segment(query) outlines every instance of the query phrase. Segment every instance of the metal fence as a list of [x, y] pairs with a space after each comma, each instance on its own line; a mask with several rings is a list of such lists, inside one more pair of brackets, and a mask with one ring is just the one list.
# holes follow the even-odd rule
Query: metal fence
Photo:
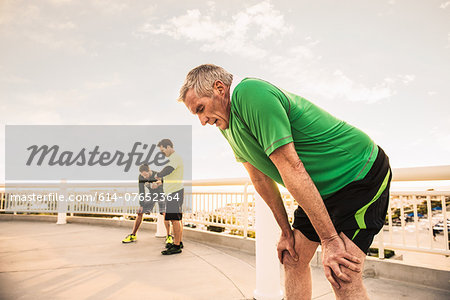
[[[137, 184], [132, 182], [84, 183], [62, 182], [39, 184], [29, 184], [21, 183], [9, 184], [6, 191], [4, 186], [0, 186], [0, 212], [7, 213], [52, 213], [65, 212], [73, 214], [89, 214], [125, 217], [136, 214], [139, 204], [137, 195]], [[384, 248], [430, 253], [445, 255], [450, 255], [449, 247], [447, 203], [449, 203], [450, 192], [406, 192], [392, 192], [385, 227], [375, 238], [374, 246], [379, 247], [380, 258], [384, 257]], [[227, 180], [209, 180], [188, 182], [193, 187], [185, 193], [184, 204], [190, 208], [183, 218], [186, 225], [200, 229], [239, 235], [243, 238], [254, 237], [255, 211], [255, 195], [249, 179], [229, 179]], [[283, 193], [283, 197], [290, 221], [297, 205], [288, 193]], [[222, 191], [232, 185], [235, 191]], [[436, 241], [434, 235], [443, 235], [443, 238], [439, 238], [440, 242]], [[156, 221], [157, 211], [149, 215]], [[213, 191], [202, 191], [206, 187]], [[64, 198], [69, 201], [59, 201]]]

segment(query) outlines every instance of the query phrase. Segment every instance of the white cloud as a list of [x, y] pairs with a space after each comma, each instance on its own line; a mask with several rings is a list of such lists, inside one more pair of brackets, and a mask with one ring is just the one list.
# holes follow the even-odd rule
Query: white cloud
[[448, 2], [444, 2], [440, 4], [440, 8], [445, 9], [450, 6], [450, 1], [446, 1]]
[[[314, 52], [314, 47], [319, 44], [318, 40], [310, 36], [306, 36], [303, 43], [282, 51], [286, 53], [274, 53], [267, 48], [262, 46], [262, 42], [270, 39], [271, 44], [279, 41], [293, 31], [292, 26], [286, 23], [284, 17], [269, 1], [266, 1], [249, 7], [229, 18], [220, 18], [214, 13], [215, 7], [213, 3], [208, 4], [209, 10], [205, 13], [198, 9], [188, 10], [185, 14], [172, 18], [160, 25], [153, 23], [144, 24], [136, 34], [142, 38], [147, 34], [168, 36], [178, 40], [183, 39], [198, 42], [200, 51], [211, 52], [219, 52], [257, 59], [265, 59], [264, 67], [270, 70], [270, 73], [281, 79], [298, 83], [303, 91], [326, 98], [338, 98], [353, 101], [364, 101], [370, 103], [389, 98], [395, 93], [389, 82], [382, 82], [372, 87], [365, 86], [350, 78], [342, 70], [331, 71], [319, 66], [319, 62], [322, 57]], [[395, 81], [407, 83], [415, 79], [412, 75], [395, 78]]]
[[443, 128], [439, 126], [435, 126], [431, 128], [430, 133], [430, 134], [433, 138], [433, 139], [437, 144], [437, 145], [450, 152], [450, 135], [447, 129], [448, 128]]
[[51, 29], [62, 31], [64, 30], [68, 30], [76, 28], [76, 26], [73, 22], [67, 21], [69, 22], [62, 22], [58, 23], [54, 22], [49, 24], [48, 27]]
[[270, 70], [270, 73], [275, 75], [278, 81], [283, 82], [287, 86], [295, 87], [303, 96], [326, 99], [337, 99], [347, 101], [372, 103], [392, 97], [396, 93], [391, 85], [402, 80], [412, 79], [410, 75], [404, 78], [397, 76], [393, 79], [389, 78], [371, 87], [366, 86], [349, 77], [343, 70], [332, 70], [322, 67], [320, 62], [322, 57], [315, 53], [313, 46], [299, 45], [288, 49], [287, 54], [283, 56], [279, 55], [271, 56], [267, 62], [266, 68]]
[[399, 82], [401, 82], [406, 85], [407, 85], [411, 82], [414, 81], [416, 76], [412, 74], [408, 74], [404, 75], [400, 74], [393, 77], [386, 77], [384, 80], [385, 83], [389, 85], [393, 85]]
[[318, 58], [313, 52], [311, 48], [305, 46], [299, 45], [300, 46], [296, 46], [290, 49], [289, 48], [289, 53], [296, 56], [300, 56], [302, 58], [309, 60]]
[[48, 0], [49, 3], [50, 1], [50, 3], [58, 5], [70, 3], [73, 1], [71, 0]]
[[9, 73], [4, 67], [0, 66], [0, 83], [13, 84], [26, 84], [30, 82], [30, 80], [14, 74]]
[[321, 94], [323, 97], [343, 99], [355, 102], [362, 101], [369, 103], [373, 103], [381, 100], [390, 98], [393, 94], [393, 90], [383, 83], [382, 83], [370, 88], [356, 82], [347, 76], [340, 70], [337, 70], [330, 76], [323, 77], [321, 81], [310, 85], [316, 94]]
[[59, 21], [57, 17], [48, 18], [47, 14], [47, 9], [42, 3], [39, 7], [34, 5], [23, 5], [9, 1], [0, 2], [0, 30], [4, 37], [31, 41], [36, 44], [44, 46], [51, 50], [62, 50], [68, 53], [75, 54], [83, 54], [87, 53], [83, 40], [73, 34], [68, 34], [66, 31], [75, 29], [78, 26], [69, 20]]
[[27, 38], [36, 43], [43, 45], [52, 50], [61, 50], [71, 54], [86, 54], [87, 52], [84, 42], [80, 39], [73, 36], [57, 36], [50, 32], [29, 32], [25, 34]]
[[308, 46], [313, 47], [320, 43], [320, 41], [318, 40], [314, 40], [311, 36], [307, 36], [304, 40], [308, 42]]
[[37, 6], [33, 5], [18, 5], [13, 1], [2, 0], [0, 3], [0, 25], [15, 24], [30, 24], [36, 21], [40, 16], [40, 10]]
[[122, 81], [120, 79], [118, 73], [115, 73], [113, 77], [114, 78], [112, 78], [108, 80], [96, 81], [87, 82], [83, 85], [88, 89], [92, 89], [90, 90], [99, 89], [103, 89], [107, 88], [121, 84]]
[[157, 25], [150, 23], [145, 24], [137, 31], [137, 36], [142, 36], [142, 33], [146, 33], [158, 35], [166, 35], [175, 39], [186, 39], [189, 41], [201, 42], [200, 49], [207, 52], [224, 52], [228, 54], [237, 54], [245, 57], [260, 58], [267, 56], [267, 51], [259, 43], [270, 38], [275, 39], [293, 30], [285, 23], [283, 15], [277, 10], [273, 6], [270, 2], [267, 1], [251, 6], [229, 18], [222, 20], [216, 20], [217, 16], [214, 5], [210, 4], [208, 13], [203, 13], [197, 9], [188, 10], [185, 14], [172, 18], [161, 25]]
[[129, 8], [129, 6], [127, 1], [122, 1], [98, 0], [94, 0], [90, 3], [102, 13], [116, 15], [114, 14], [119, 14], [121, 13], [125, 10]]
[[411, 74], [409, 75], [398, 75], [400, 79], [404, 84], [408, 84], [413, 81], [415, 80], [415, 75], [411, 75]]

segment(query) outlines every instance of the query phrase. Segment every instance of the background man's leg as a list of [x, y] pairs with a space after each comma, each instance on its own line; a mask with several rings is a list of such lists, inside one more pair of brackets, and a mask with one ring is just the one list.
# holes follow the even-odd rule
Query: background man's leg
[[174, 244], [176, 245], [180, 245], [181, 240], [182, 236], [182, 232], [181, 221], [175, 220], [172, 221], [172, 222], [174, 234]]
[[285, 280], [286, 298], [287, 300], [302, 299], [311, 299], [312, 295], [312, 288], [311, 277], [310, 262], [315, 253], [319, 243], [308, 240], [298, 229], [294, 229], [295, 247], [296, 252], [299, 257], [297, 263], [286, 250], [284, 253], [284, 258], [283, 260], [285, 272]]
[[[341, 271], [346, 274], [351, 278], [351, 283], [343, 282], [343, 281], [335, 277], [335, 280], [339, 283], [340, 287], [338, 290], [333, 287], [336, 297], [336, 299], [361, 300], [369, 299], [367, 292], [363, 283], [362, 276], [363, 272], [355, 272], [346, 268], [341, 267]], [[353, 243], [345, 234], [341, 232], [340, 235], [344, 242], [346, 247], [347, 251], [356, 256], [361, 260], [361, 270], [363, 270], [366, 254], [362, 252], [360, 248]]]
[[170, 235], [170, 221], [166, 220], [165, 219], [164, 223], [166, 230], [166, 236]]
[[136, 235], [137, 232], [142, 222], [143, 217], [143, 213], [141, 211], [142, 207], [137, 215], [136, 220], [135, 220], [133, 229], [132, 234], [135, 235]]

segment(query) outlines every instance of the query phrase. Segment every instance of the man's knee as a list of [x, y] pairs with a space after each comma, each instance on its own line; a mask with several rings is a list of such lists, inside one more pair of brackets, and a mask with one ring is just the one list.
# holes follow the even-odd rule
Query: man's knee
[[293, 257], [290, 255], [288, 251], [284, 251], [283, 254], [283, 262], [285, 269], [289, 270], [292, 269], [309, 269], [309, 267], [311, 259], [308, 259], [297, 252], [299, 258], [296, 262]]
[[357, 272], [350, 270], [346, 268], [341, 268], [343, 273], [347, 275], [351, 279], [348, 283], [334, 277], [339, 284], [340, 288], [338, 289], [334, 289], [336, 295], [338, 299], [358, 299], [353, 296], [363, 293], [365, 290], [363, 285], [362, 272]]
[[[339, 295], [347, 296], [343, 298], [348, 298], [352, 295], [359, 292], [359, 291], [363, 290], [363, 280], [362, 276], [363, 272], [356, 272], [342, 266], [340, 266], [342, 272], [350, 278], [350, 282], [345, 282], [341, 280], [336, 278], [341, 288], [334, 291]], [[339, 233], [344, 242], [346, 247], [346, 250], [357, 257], [361, 260], [361, 269], [363, 269], [365, 258], [365, 254], [360, 250], [358, 246], [351, 241], [344, 233]]]
[[294, 232], [294, 241], [295, 245], [294, 247], [296, 252], [298, 256], [298, 260], [296, 262], [294, 259], [289, 253], [288, 251], [284, 251], [283, 256], [283, 261], [285, 268], [290, 269], [309, 269], [311, 259], [314, 255], [319, 243], [311, 241], [298, 230], [294, 228], [293, 234]]

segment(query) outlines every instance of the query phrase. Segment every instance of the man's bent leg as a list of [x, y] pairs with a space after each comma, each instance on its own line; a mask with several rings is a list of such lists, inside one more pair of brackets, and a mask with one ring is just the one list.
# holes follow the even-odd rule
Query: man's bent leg
[[283, 261], [285, 272], [285, 280], [286, 298], [287, 300], [300, 299], [311, 299], [312, 293], [312, 286], [311, 277], [310, 262], [319, 244], [320, 243], [311, 241], [307, 238], [298, 230], [294, 228], [295, 250], [299, 258], [297, 262], [293, 259], [287, 251], [284, 252]]
[[[345, 268], [341, 266], [341, 271], [347, 275], [351, 278], [351, 282], [345, 282], [335, 277], [335, 280], [339, 283], [340, 287], [339, 289], [333, 288], [335, 294], [337, 299], [346, 299], [350, 300], [354, 299], [361, 300], [369, 299], [363, 281], [362, 276], [363, 272], [355, 272], [349, 269]], [[340, 235], [344, 242], [347, 252], [351, 253], [359, 258], [361, 262], [361, 270], [363, 270], [366, 254], [362, 252], [360, 248], [348, 238], [345, 234], [341, 232]]]
[[141, 207], [137, 215], [136, 220], [135, 220], [133, 229], [132, 234], [135, 236], [142, 222], [143, 216], [142, 207]]

